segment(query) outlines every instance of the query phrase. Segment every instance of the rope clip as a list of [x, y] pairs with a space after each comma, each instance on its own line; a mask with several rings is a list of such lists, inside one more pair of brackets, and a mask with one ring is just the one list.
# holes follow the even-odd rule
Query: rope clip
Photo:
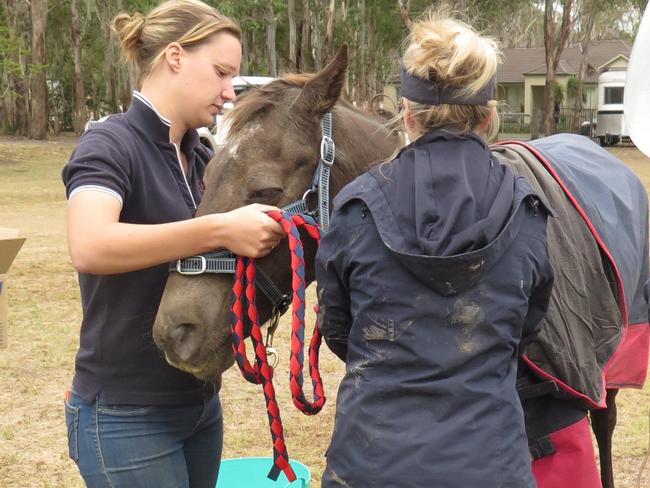
[[266, 351], [267, 359], [271, 368], [275, 369], [279, 363], [279, 356], [277, 350], [273, 345], [273, 340], [275, 332], [278, 328], [279, 322], [281, 316], [284, 312], [277, 308], [276, 308], [273, 313], [268, 327], [264, 346]]
[[273, 369], [275, 369], [279, 363], [279, 356], [277, 352], [277, 349], [273, 347], [266, 346], [265, 351], [266, 349], [267, 360], [269, 364], [269, 366]]

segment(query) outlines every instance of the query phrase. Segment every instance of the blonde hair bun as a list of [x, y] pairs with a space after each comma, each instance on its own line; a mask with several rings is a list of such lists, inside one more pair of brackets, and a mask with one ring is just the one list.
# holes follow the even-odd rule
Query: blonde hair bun
[[138, 12], [131, 15], [124, 13], [118, 14], [113, 20], [112, 25], [112, 29], [117, 36], [122, 50], [127, 60], [133, 62], [137, 60], [137, 44], [141, 37], [142, 31], [146, 20], [144, 16]]
[[495, 76], [499, 59], [499, 50], [495, 41], [491, 38], [482, 36], [467, 24], [450, 16], [444, 11], [429, 14], [428, 18], [416, 22], [408, 39], [408, 46], [404, 55], [404, 62], [409, 72], [425, 79], [433, 78], [445, 84], [464, 87], [469, 94], [477, 92]]

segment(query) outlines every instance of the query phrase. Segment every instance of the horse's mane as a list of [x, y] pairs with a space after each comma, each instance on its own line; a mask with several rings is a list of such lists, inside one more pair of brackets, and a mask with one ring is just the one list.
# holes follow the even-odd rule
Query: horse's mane
[[[284, 95], [288, 89], [295, 88], [303, 88], [307, 82], [311, 80], [315, 75], [311, 73], [289, 73], [263, 86], [249, 90], [238, 97], [234, 107], [227, 116], [230, 122], [230, 129], [231, 133], [235, 133], [239, 131], [247, 124], [258, 115], [284, 102]], [[340, 98], [339, 102], [350, 108], [356, 109], [350, 103]]]

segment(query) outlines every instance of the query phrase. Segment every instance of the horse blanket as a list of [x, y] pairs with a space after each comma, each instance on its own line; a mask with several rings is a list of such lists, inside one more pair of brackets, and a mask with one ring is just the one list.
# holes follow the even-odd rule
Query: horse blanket
[[504, 142], [492, 147], [494, 157], [528, 179], [534, 189], [544, 196], [555, 214], [548, 222], [548, 246], [555, 273], [555, 283], [548, 312], [539, 335], [526, 349], [523, 359], [539, 377], [552, 381], [560, 391], [587, 408], [605, 408], [605, 388], [642, 387], [647, 373], [650, 332], [643, 288], [648, 276], [648, 202], [645, 188], [629, 167], [586, 137], [572, 134], [560, 134], [530, 142]]

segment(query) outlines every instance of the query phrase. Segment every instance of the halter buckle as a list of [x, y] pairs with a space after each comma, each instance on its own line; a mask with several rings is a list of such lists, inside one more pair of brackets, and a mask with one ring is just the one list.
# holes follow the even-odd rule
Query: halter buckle
[[201, 264], [200, 269], [196, 270], [182, 270], [182, 259], [177, 261], [176, 266], [176, 270], [179, 274], [189, 276], [202, 274], [206, 272], [207, 268], [207, 261], [205, 257], [201, 255], [197, 256], [193, 256], [193, 259], [199, 258]]
[[327, 166], [331, 167], [333, 165], [335, 158], [335, 146], [334, 142], [332, 138], [324, 135], [322, 138], [320, 148], [320, 154], [321, 162]]

